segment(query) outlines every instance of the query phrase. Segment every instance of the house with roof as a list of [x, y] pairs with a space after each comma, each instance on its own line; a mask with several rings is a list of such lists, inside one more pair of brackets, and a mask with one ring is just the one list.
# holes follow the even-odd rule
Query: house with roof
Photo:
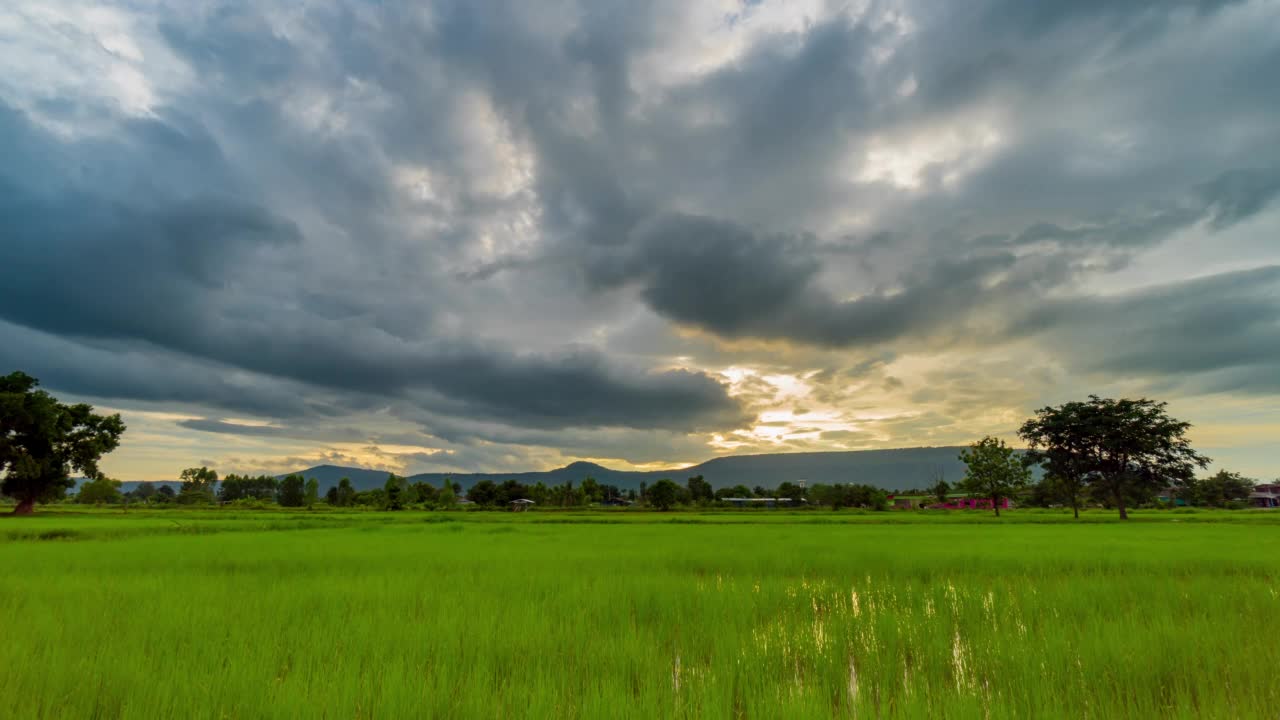
[[1250, 505], [1257, 508], [1280, 508], [1280, 481], [1256, 485], [1250, 495], [1249, 500]]
[[[887, 499], [893, 508], [902, 509], [909, 509], [921, 507], [927, 507], [931, 509], [966, 510], [972, 509], [981, 510], [991, 510], [993, 506], [991, 497], [975, 497], [965, 493], [951, 493], [946, 496], [946, 502], [939, 503], [934, 495], [889, 495]], [[1010, 509], [1014, 505], [1008, 497], [1000, 499], [999, 509]]]

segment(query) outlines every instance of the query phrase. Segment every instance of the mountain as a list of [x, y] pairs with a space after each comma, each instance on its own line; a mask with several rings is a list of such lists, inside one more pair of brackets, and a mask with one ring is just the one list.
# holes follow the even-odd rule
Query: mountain
[[322, 493], [330, 487], [336, 486], [342, 477], [348, 477], [356, 489], [363, 490], [383, 487], [387, 479], [389, 473], [385, 471], [330, 465], [317, 466], [294, 473], [288, 473], [276, 476], [278, 480], [289, 474], [300, 474], [307, 478], [315, 478], [318, 482]]
[[965, 475], [965, 465], [958, 459], [963, 447], [937, 447], [859, 451], [771, 454], [719, 457], [691, 468], [693, 475], [700, 474], [715, 488], [735, 485], [775, 487], [782, 482], [804, 480], [811, 486], [815, 484], [854, 483], [873, 485], [888, 490], [923, 488], [935, 482], [939, 475], [953, 484]]
[[[425, 482], [438, 485], [447, 477], [467, 488], [483, 480], [498, 482], [513, 479], [525, 484], [559, 485], [567, 481], [578, 483], [590, 476], [602, 484], [615, 485], [623, 489], [638, 489], [641, 482], [651, 484], [662, 478], [670, 478], [682, 484], [689, 476], [702, 475], [715, 489], [737, 485], [774, 487], [783, 482], [804, 480], [807, 484], [862, 483], [890, 490], [923, 488], [935, 482], [939, 474], [952, 484], [964, 476], [964, 466], [958, 458], [962, 447], [925, 447], [883, 450], [745, 455], [721, 457], [681, 469], [657, 471], [636, 471], [616, 470], [587, 462], [576, 462], [554, 470], [511, 473], [422, 473], [409, 477], [410, 482]], [[297, 473], [318, 479], [322, 492], [343, 477], [349, 477], [356, 489], [365, 490], [383, 486], [388, 474], [383, 471], [322, 465]]]

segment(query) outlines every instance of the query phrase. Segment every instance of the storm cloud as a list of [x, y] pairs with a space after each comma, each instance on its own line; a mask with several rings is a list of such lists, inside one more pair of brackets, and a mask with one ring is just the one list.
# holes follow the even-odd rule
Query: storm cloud
[[[167, 169], [160, 155], [202, 154], [209, 171], [199, 181], [230, 174], [206, 136], [192, 137], [155, 120], [127, 123], [125, 140], [65, 148], [10, 110], [5, 116], [13, 157], [31, 153], [32, 166], [11, 165], [7, 183], [13, 186], [0, 202], [0, 224], [9, 229], [0, 259], [13, 276], [0, 290], [0, 318], [35, 330], [86, 340], [141, 343], [220, 365], [198, 373], [226, 373], [235, 369], [356, 395], [394, 395], [417, 389], [431, 391], [460, 411], [557, 426], [704, 427], [742, 421], [741, 413], [718, 382], [694, 370], [619, 369], [591, 348], [568, 349], [550, 357], [456, 339], [426, 343], [420, 335], [402, 332], [361, 298], [330, 296], [340, 307], [307, 302], [310, 289], [290, 275], [303, 261], [300, 232], [294, 225], [236, 197], [234, 184], [184, 194], [161, 176]], [[222, 407], [268, 410], [237, 397], [243, 391], [222, 382], [181, 381], [171, 384], [188, 388], [167, 399], [154, 390], [161, 378], [145, 383], [130, 382], [128, 373], [98, 373], [98, 384], [81, 382], [51, 357], [42, 363], [67, 390], [138, 399], [203, 400]], [[96, 161], [113, 170], [134, 163], [139, 188], [87, 182], [73, 173], [53, 178], [39, 177], [51, 154], [54, 166]], [[291, 415], [291, 402], [281, 404], [272, 414]], [[192, 168], [174, 171], [180, 183]], [[17, 183], [27, 177], [34, 191]]]
[[[99, 4], [18, 1], [0, 16], [0, 363], [39, 376], [51, 389], [162, 417], [148, 432], [254, 443], [287, 439], [313, 444], [315, 457], [354, 457], [339, 437], [402, 446], [405, 462], [473, 470], [541, 465], [578, 457], [641, 463], [690, 461], [723, 452], [952, 442], [1056, 397], [1062, 387], [1156, 392], [1211, 416], [1215, 403], [1275, 395], [1277, 387], [1277, 235], [1280, 217], [1280, 96], [1272, 87], [1280, 56], [1280, 11], [1267, 0], [1160, 2], [804, 2], [387, 2]], [[996, 390], [973, 388], [980, 366], [1002, 374]]]
[[1108, 375], [1203, 383], [1209, 390], [1272, 394], [1280, 391], [1280, 373], [1275, 372], [1280, 354], [1280, 266], [1272, 266], [1200, 278], [1113, 296], [1082, 298], [1046, 303], [1025, 317], [1017, 331], [1032, 331], [1046, 335], [1086, 371]]

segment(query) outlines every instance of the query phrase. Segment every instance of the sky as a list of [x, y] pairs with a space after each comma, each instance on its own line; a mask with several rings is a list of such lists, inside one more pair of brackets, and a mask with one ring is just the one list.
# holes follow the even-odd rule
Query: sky
[[130, 430], [102, 468], [121, 480], [166, 480], [193, 464], [230, 472], [284, 472], [326, 462], [407, 472], [538, 470], [586, 459], [617, 468], [673, 468], [718, 455], [966, 444], [989, 434], [1009, 440], [1036, 408], [1095, 395], [1164, 400], [1215, 465], [1265, 479], [1280, 474], [1280, 1], [1199, 0], [749, 1], [736, 0], [168, 1], [8, 0], [0, 11], [0, 373], [23, 369], [60, 397], [122, 414]]

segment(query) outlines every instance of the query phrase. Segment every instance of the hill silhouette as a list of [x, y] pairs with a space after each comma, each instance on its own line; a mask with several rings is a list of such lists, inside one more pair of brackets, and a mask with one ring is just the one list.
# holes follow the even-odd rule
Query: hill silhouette
[[[553, 470], [497, 473], [434, 472], [409, 476], [410, 483], [422, 481], [438, 485], [447, 477], [466, 488], [486, 479], [497, 482], [513, 479], [525, 484], [558, 485], [568, 481], [579, 483], [587, 477], [624, 489], [638, 489], [642, 482], [650, 484], [662, 478], [670, 478], [681, 484], [690, 476], [701, 475], [716, 489], [738, 485], [774, 487], [781, 483], [803, 480], [808, 484], [863, 483], [889, 490], [921, 488], [933, 483], [939, 475], [953, 483], [963, 477], [964, 465], [957, 459], [962, 448], [948, 446], [878, 450], [744, 455], [720, 457], [679, 469], [655, 471], [616, 470], [582, 460]], [[384, 486], [388, 472], [330, 465], [322, 465], [298, 471], [301, 475], [318, 479], [323, 491], [347, 476], [357, 489], [364, 490]]]

